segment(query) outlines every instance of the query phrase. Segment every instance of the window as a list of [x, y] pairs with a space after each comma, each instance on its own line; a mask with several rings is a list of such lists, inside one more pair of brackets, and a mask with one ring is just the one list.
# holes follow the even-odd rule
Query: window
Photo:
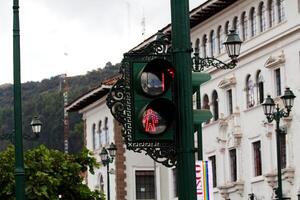
[[252, 143], [253, 147], [254, 163], [254, 176], [258, 176], [262, 175], [262, 168], [261, 151], [261, 142], [259, 141]]
[[195, 42], [195, 44], [194, 49], [195, 47], [194, 51], [196, 52], [200, 50], [200, 41], [198, 37]]
[[215, 156], [210, 156], [208, 159], [211, 161], [212, 165], [213, 182], [213, 187], [217, 187], [217, 178], [216, 163], [216, 156], [214, 155]]
[[109, 140], [108, 127], [108, 117], [105, 117], [104, 124], [105, 138], [105, 143], [108, 144], [109, 144]]
[[98, 174], [98, 182], [97, 186], [98, 184], [98, 189], [103, 192], [104, 190], [104, 182], [102, 174]]
[[213, 110], [213, 118], [215, 121], [219, 119], [219, 114], [218, 99], [218, 95], [215, 89], [212, 94], [212, 98]]
[[96, 126], [94, 123], [92, 126], [92, 144], [94, 151], [96, 148]]
[[229, 31], [229, 21], [226, 22], [224, 28], [225, 26], [224, 30], [224, 33], [225, 37], [228, 35]]
[[248, 75], [246, 81], [246, 94], [247, 104], [247, 108], [253, 107], [255, 103], [254, 100], [254, 84], [252, 80], [250, 75]]
[[283, 21], [284, 21], [285, 17], [284, 2], [284, 0], [277, 0], [278, 17], [278, 21], [279, 23]]
[[99, 136], [98, 134], [99, 138], [99, 145], [101, 148], [103, 144], [101, 136], [102, 134], [101, 135], [102, 131], [102, 121], [100, 120], [98, 124], [98, 132]]
[[286, 130], [282, 128], [281, 127], [281, 132], [279, 137], [280, 139], [280, 144], [281, 160], [281, 169], [287, 168], [286, 167], [287, 160], [286, 149]]
[[230, 163], [230, 171], [231, 181], [233, 182], [237, 181], [237, 164], [236, 149], [231, 149], [230, 151], [229, 149]]
[[139, 200], [154, 200], [155, 198], [155, 185], [154, 181], [155, 181], [154, 175], [154, 171], [153, 171], [147, 170], [149, 171], [137, 171], [135, 172], [136, 186], [136, 199]]
[[266, 30], [265, 15], [265, 7], [263, 2], [261, 2], [259, 6], [259, 22], [260, 32], [262, 32]]
[[218, 48], [217, 46], [218, 50], [219, 55], [222, 51], [223, 47], [223, 41], [222, 32], [222, 28], [223, 27], [219, 26], [217, 32], [217, 36]]
[[248, 31], [248, 23], [247, 19], [246, 12], [243, 12], [242, 16], [241, 17], [242, 34], [242, 39], [245, 41], [247, 39], [248, 33], [247, 35]]
[[227, 91], [227, 99], [228, 109], [228, 113], [229, 115], [233, 114], [233, 107], [232, 94], [232, 90], [230, 89], [228, 90]]
[[173, 196], [174, 198], [178, 197], [177, 181], [177, 169], [175, 168], [172, 169], [173, 181]]
[[211, 50], [210, 54], [212, 58], [214, 55], [216, 46], [215, 41], [215, 34], [213, 30], [212, 30], [210, 34], [210, 52]]
[[232, 26], [232, 30], [233, 28], [236, 32], [237, 33], [239, 34], [239, 27], [238, 18], [236, 15], [233, 20]]
[[250, 11], [250, 16], [249, 14], [250, 22], [250, 29], [251, 37], [255, 36], [256, 34], [256, 17], [255, 8], [252, 7]]
[[277, 96], [281, 96], [281, 77], [280, 68], [279, 68], [275, 70], [275, 84], [276, 94]]
[[269, 22], [269, 27], [270, 27], [274, 26], [275, 22], [275, 7], [274, 0], [269, 0], [268, 4], [268, 8]]
[[257, 91], [258, 101], [260, 104], [263, 103], [264, 99], [264, 82], [263, 77], [261, 73], [261, 71], [259, 71], [257, 72], [256, 81]]
[[[205, 109], [210, 110], [209, 99], [207, 94], [205, 94], [203, 100], [203, 108]], [[209, 120], [205, 123], [207, 124], [211, 121]]]
[[208, 36], [204, 35], [202, 41], [203, 55], [203, 57], [207, 57], [207, 37]]

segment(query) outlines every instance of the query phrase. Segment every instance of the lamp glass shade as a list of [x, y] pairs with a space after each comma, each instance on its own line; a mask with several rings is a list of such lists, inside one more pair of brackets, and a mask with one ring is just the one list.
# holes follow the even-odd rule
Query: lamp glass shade
[[240, 51], [242, 42], [239, 36], [236, 32], [235, 30], [230, 30], [230, 32], [227, 36], [227, 38], [225, 42], [223, 43], [225, 46], [227, 53], [230, 58], [234, 60], [235, 59], [240, 55]]
[[296, 97], [290, 89], [291, 88], [286, 88], [286, 89], [283, 96], [281, 96], [281, 98], [283, 101], [285, 107], [289, 110], [293, 107], [295, 97]]
[[268, 116], [269, 116], [273, 113], [275, 106], [274, 100], [272, 99], [270, 95], [268, 95], [264, 102], [262, 104], [264, 112], [265, 115]]
[[115, 144], [113, 143], [111, 143], [108, 149], [109, 153], [109, 154], [113, 159], [116, 155], [116, 151], [117, 149]]
[[103, 163], [107, 161], [108, 159], [108, 153], [106, 149], [107, 148], [102, 148], [100, 155], [101, 160]]
[[32, 128], [32, 132], [37, 135], [41, 132], [42, 123], [41, 122], [37, 116], [35, 116], [32, 120], [30, 124], [31, 128]]

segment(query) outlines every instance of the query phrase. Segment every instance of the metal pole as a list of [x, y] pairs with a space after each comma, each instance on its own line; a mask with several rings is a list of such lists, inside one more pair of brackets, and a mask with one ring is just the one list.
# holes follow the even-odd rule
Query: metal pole
[[278, 105], [277, 105], [275, 117], [276, 125], [276, 134], [277, 152], [277, 177], [278, 181], [277, 196], [279, 200], [282, 200], [282, 185], [281, 168], [281, 155], [280, 138], [280, 129], [279, 125], [280, 121], [280, 111]]
[[22, 128], [22, 115], [21, 96], [21, 92], [20, 69], [20, 48], [19, 13], [19, 0], [14, 0], [13, 3], [13, 60], [14, 82], [14, 119], [15, 141], [15, 171], [16, 191], [15, 189], [16, 195], [16, 200], [25, 200], [25, 175], [23, 155], [23, 151]]
[[107, 200], [110, 200], [110, 184], [109, 169], [109, 160], [107, 163]]
[[[202, 135], [202, 123], [201, 125], [197, 125], [197, 154], [198, 160], [203, 160], [203, 152]], [[201, 109], [201, 98], [200, 87], [197, 91], [196, 96], [197, 109]]]
[[195, 172], [194, 143], [192, 105], [192, 95], [191, 76], [192, 72], [191, 68], [192, 64], [191, 57], [190, 31], [189, 20], [189, 4], [188, 0], [171, 0], [172, 31], [172, 43], [173, 59], [176, 69], [175, 82], [177, 98], [177, 109], [178, 134], [177, 152], [178, 154], [177, 164], [178, 172], [177, 176], [178, 180], [179, 196], [179, 200], [196, 200], [196, 185]]

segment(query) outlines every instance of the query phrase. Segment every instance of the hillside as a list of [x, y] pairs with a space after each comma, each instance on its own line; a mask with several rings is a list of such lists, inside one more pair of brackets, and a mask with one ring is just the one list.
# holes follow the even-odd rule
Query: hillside
[[[48, 147], [54, 149], [63, 150], [63, 91], [61, 86], [63, 83], [61, 76], [58, 75], [49, 79], [45, 79], [40, 82], [27, 82], [22, 84], [22, 107], [23, 111], [22, 115], [23, 119], [23, 134], [31, 134], [30, 123], [33, 116], [38, 115], [43, 123], [41, 136], [37, 142], [25, 141], [24, 144], [25, 149], [30, 148], [39, 144], [42, 143]], [[85, 75], [67, 77], [67, 83], [69, 87], [69, 102], [91, 89], [97, 86], [103, 81], [117, 74], [118, 74], [120, 64], [113, 65], [109, 62], [101, 69], [97, 69], [89, 72]], [[5, 133], [11, 133], [13, 130], [13, 84], [6, 84], [4, 85], [0, 85], [0, 134]], [[82, 127], [81, 116], [77, 113], [70, 113], [70, 124], [69, 147], [70, 152], [76, 152], [82, 148]], [[8, 143], [5, 141], [0, 141], [0, 150], [5, 149]]]

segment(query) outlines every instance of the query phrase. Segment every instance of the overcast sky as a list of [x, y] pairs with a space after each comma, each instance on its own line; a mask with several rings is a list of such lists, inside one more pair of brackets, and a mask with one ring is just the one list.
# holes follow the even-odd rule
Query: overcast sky
[[[121, 61], [122, 54], [138, 44], [161, 28], [170, 23], [170, 0], [57, 0], [20, 0], [21, 60], [21, 78], [22, 82], [33, 81], [39, 81], [59, 74], [66, 73], [70, 76], [84, 74], [88, 71], [95, 69], [104, 67], [106, 62], [111, 61], [113, 64]], [[12, 36], [13, 20], [12, 4], [14, 0], [0, 0], [0, 84], [13, 82]], [[205, 0], [190, 0], [190, 9], [201, 4]], [[141, 25], [144, 17], [145, 26]]]

